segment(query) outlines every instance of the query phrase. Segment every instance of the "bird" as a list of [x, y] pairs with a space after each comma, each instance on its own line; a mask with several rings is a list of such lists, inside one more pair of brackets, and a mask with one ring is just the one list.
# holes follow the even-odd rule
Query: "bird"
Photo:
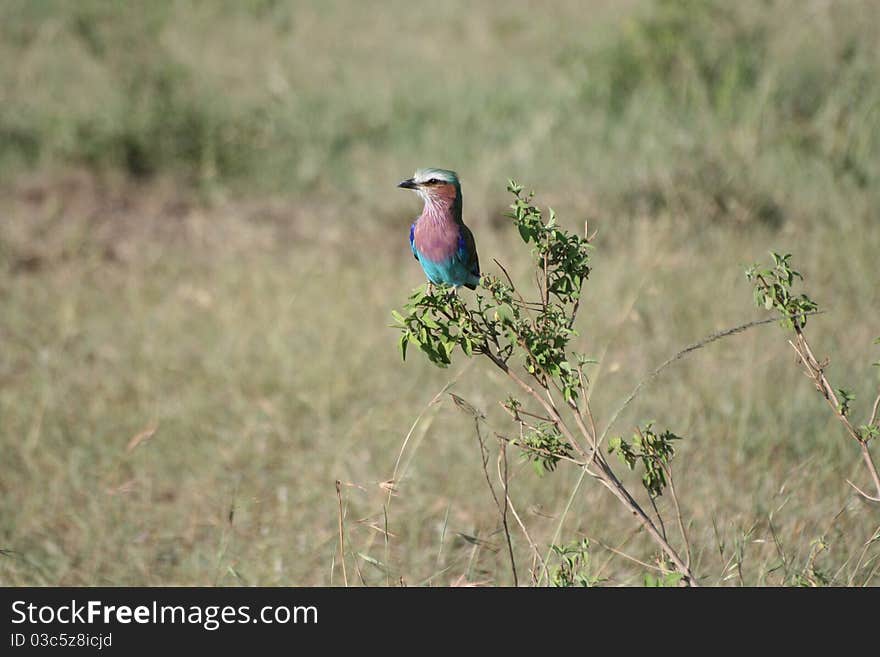
[[462, 285], [474, 291], [480, 282], [480, 269], [478, 256], [473, 235], [462, 219], [462, 198], [461, 187], [456, 171], [436, 168], [419, 168], [412, 177], [399, 183], [398, 187], [416, 191], [424, 202], [422, 213], [410, 226], [410, 244], [413, 255], [422, 267], [429, 283], [437, 285], [446, 284], [456, 289]]

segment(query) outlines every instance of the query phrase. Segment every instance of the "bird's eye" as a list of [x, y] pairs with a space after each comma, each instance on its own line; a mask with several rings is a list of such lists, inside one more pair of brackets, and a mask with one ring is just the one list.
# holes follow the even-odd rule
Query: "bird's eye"
[[436, 184], [440, 182], [438, 179], [434, 178], [433, 178], [428, 181], [428, 184]]

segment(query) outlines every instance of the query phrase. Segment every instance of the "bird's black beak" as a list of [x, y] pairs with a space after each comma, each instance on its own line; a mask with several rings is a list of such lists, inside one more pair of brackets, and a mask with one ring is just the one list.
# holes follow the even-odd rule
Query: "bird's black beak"
[[410, 178], [401, 182], [397, 185], [399, 188], [412, 189], [416, 189], [417, 185], [414, 180], [415, 179]]

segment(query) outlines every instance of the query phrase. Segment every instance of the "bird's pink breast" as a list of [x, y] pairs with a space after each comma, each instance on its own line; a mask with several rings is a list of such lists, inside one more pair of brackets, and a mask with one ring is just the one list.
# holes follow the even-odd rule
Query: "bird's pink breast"
[[456, 222], [451, 217], [439, 217], [423, 214], [416, 223], [414, 234], [414, 240], [416, 248], [424, 257], [434, 262], [442, 262], [451, 258], [457, 252], [459, 239], [459, 228]]

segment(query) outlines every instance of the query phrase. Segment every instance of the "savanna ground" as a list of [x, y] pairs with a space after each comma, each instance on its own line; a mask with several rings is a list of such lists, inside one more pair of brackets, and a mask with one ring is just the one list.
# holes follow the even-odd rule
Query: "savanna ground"
[[[472, 419], [439, 393], [446, 385], [487, 415], [488, 426], [508, 426], [498, 403], [511, 389], [485, 362], [463, 358], [441, 371], [414, 352], [401, 363], [390, 315], [423, 280], [406, 238], [419, 201], [394, 185], [419, 165], [457, 168], [484, 270], [497, 273], [496, 257], [517, 277], [528, 277], [529, 255], [505, 217], [507, 177], [519, 179], [572, 230], [598, 229], [594, 265], [578, 323], [577, 349], [594, 356], [592, 405], [600, 427], [645, 374], [682, 347], [714, 331], [767, 316], [755, 308], [743, 268], [774, 250], [793, 253], [807, 290], [826, 312], [807, 327], [836, 384], [855, 390], [854, 414], [864, 417], [877, 388], [880, 214], [880, 5], [865, 1], [464, 3], [232, 2], [76, 3], [18, 0], [0, 6], [0, 581], [4, 585], [341, 585], [335, 480], [342, 481], [348, 582], [374, 584], [512, 583], [498, 517], [484, 480]], [[650, 419], [684, 437], [673, 461], [701, 584], [879, 584], [878, 510], [859, 498], [845, 480], [869, 486], [858, 450], [797, 366], [783, 332], [772, 323], [714, 343], [675, 364], [644, 389], [611, 430], [626, 435]], [[608, 544], [652, 564], [656, 553], [604, 489], [586, 482], [562, 517], [578, 474], [565, 466], [542, 477], [512, 454], [511, 496], [539, 545], [592, 539], [592, 573], [612, 584], [641, 584], [646, 570], [601, 547]], [[527, 569], [529, 545], [514, 531], [516, 558]], [[408, 435], [390, 502], [387, 485]], [[639, 476], [617, 469], [635, 489]]]

